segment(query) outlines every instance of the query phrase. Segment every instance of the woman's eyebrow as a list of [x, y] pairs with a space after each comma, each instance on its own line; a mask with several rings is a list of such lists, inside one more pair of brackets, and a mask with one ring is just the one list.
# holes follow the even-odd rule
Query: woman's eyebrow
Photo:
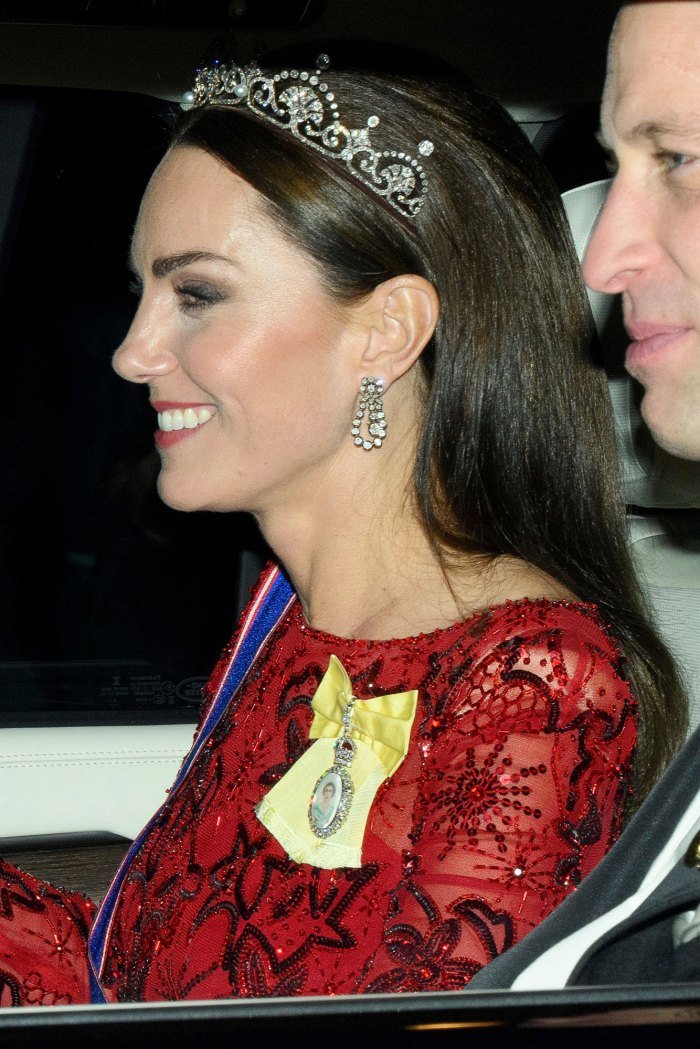
[[158, 258], [153, 261], [151, 269], [154, 277], [161, 278], [166, 276], [179, 269], [196, 262], [223, 262], [229, 265], [234, 265], [230, 258], [213, 253], [202, 251], [192, 251]]
[[[205, 251], [190, 251], [157, 258], [152, 263], [151, 270], [154, 277], [159, 278], [165, 277], [177, 270], [197, 262], [214, 262], [219, 263], [223, 262], [231, 266], [235, 265], [229, 257]], [[137, 272], [133, 257], [129, 257], [129, 266], [132, 271]]]

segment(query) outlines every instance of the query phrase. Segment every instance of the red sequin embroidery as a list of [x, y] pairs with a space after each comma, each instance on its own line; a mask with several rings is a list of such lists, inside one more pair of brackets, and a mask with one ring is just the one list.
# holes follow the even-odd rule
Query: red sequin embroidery
[[[117, 1001], [454, 989], [464, 987], [475, 972], [534, 927], [602, 857], [619, 831], [636, 731], [633, 702], [620, 671], [621, 658], [593, 606], [527, 600], [506, 605], [434, 634], [388, 642], [343, 640], [308, 629], [296, 603], [287, 614], [181, 786], [146, 839], [122, 884], [103, 973], [107, 997]], [[254, 806], [309, 745], [310, 701], [333, 653], [340, 658], [360, 696], [419, 689], [419, 703], [407, 759], [378, 792], [365, 832], [362, 868], [327, 871], [293, 863], [254, 816]], [[1, 974], [3, 1005], [83, 999], [53, 978], [57, 960], [47, 936], [43, 957], [35, 939], [24, 969], [16, 935], [11, 969]], [[43, 921], [67, 906], [56, 896], [42, 902]], [[53, 928], [67, 951], [72, 942], [54, 920]], [[84, 936], [85, 920], [72, 918], [76, 935]], [[209, 685], [210, 697], [222, 673], [223, 659]], [[8, 927], [0, 914], [0, 946]], [[0, 971], [8, 955], [0, 949]]]

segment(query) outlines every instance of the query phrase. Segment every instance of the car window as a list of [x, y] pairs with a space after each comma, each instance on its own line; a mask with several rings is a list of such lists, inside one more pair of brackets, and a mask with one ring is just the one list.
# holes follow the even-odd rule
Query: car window
[[26, 137], [15, 152], [14, 228], [6, 231], [5, 271], [0, 303], [3, 326], [5, 394], [0, 433], [4, 453], [0, 465], [0, 724], [7, 726], [38, 719], [66, 723], [77, 718], [161, 717], [164, 710], [173, 718], [196, 718], [202, 685], [234, 625], [237, 609], [237, 553], [253, 530], [247, 518], [212, 514], [182, 515], [163, 506], [155, 492], [157, 457], [151, 437], [155, 424], [146, 389], [123, 382], [111, 371], [110, 358], [127, 330], [136, 302], [129, 290], [127, 262], [130, 235], [143, 189], [166, 144], [170, 105], [146, 96], [63, 90], [7, 91], [0, 99], [8, 124]]

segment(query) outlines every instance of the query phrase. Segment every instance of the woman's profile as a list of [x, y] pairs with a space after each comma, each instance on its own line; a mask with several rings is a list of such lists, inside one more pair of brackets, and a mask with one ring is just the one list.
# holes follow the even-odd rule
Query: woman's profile
[[[558, 195], [521, 133], [501, 107], [475, 90], [428, 78], [329, 67], [325, 55], [312, 68], [215, 65], [200, 71], [173, 140], [146, 191], [133, 238], [132, 263], [140, 298], [133, 324], [113, 362], [122, 378], [148, 387], [161, 463], [158, 487], [164, 502], [183, 511], [252, 512], [274, 554], [208, 684], [196, 740], [165, 803], [134, 844], [99, 909], [5, 865], [0, 872], [13, 917], [0, 916], [3, 976], [11, 1002], [114, 1001], [456, 989], [539, 922], [595, 866], [619, 832], [625, 810], [648, 789], [683, 734], [682, 694], [669, 659], [647, 621], [627, 551], [605, 377], [593, 363], [587, 303]], [[204, 579], [202, 601], [220, 583]]]

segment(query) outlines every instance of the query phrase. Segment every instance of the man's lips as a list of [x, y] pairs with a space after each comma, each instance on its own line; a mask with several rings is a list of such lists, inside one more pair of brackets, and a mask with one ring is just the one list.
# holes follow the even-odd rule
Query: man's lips
[[656, 355], [661, 356], [682, 340], [691, 329], [685, 326], [664, 324], [649, 322], [631, 322], [626, 324], [627, 332], [633, 340], [627, 349], [625, 363], [628, 368], [647, 361], [651, 362]]

